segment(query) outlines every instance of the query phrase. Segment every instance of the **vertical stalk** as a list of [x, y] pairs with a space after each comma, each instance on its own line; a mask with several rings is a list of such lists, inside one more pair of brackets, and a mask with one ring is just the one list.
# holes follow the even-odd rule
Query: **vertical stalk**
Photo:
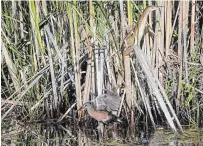
[[[47, 33], [45, 33], [45, 37], [47, 46], [49, 61], [50, 66], [51, 78], [53, 92], [54, 100], [54, 109], [57, 110], [58, 110], [58, 104], [59, 106], [58, 102], [58, 98], [59, 99], [57, 94], [56, 77], [55, 79], [54, 67], [52, 57], [52, 52], [50, 47], [48, 38]], [[49, 27], [47, 26], [44, 28], [46, 29]]]
[[184, 45], [183, 43], [184, 53], [183, 51], [184, 55], [183, 54], [184, 58], [184, 62], [185, 72], [186, 83], [189, 84], [188, 74], [188, 70], [187, 57], [188, 59], [187, 54], [187, 42], [186, 38], [187, 40], [188, 25], [188, 18], [189, 10], [188, 12], [189, 8], [189, 1], [184, 1], [184, 5], [183, 9], [184, 7], [183, 11], [185, 12], [183, 16], [183, 21], [184, 19], [183, 24], [183, 41]]
[[[75, 61], [75, 73], [76, 89], [77, 105], [78, 110], [80, 108], [82, 104], [81, 97], [81, 90], [80, 75], [80, 66], [79, 61], [80, 55], [79, 48], [79, 44], [78, 29], [78, 22], [77, 13], [74, 9], [73, 14], [73, 18], [74, 32], [75, 48], [75, 57], [73, 58]], [[75, 0], [74, 0], [74, 4], [75, 6], [77, 5], [77, 1]]]
[[[16, 1], [12, 1], [12, 17], [15, 18], [16, 18], [16, 14], [17, 10], [16, 8], [17, 8], [16, 4], [17, 2]], [[17, 42], [18, 36], [16, 31], [14, 31], [15, 45]], [[11, 22], [13, 23], [13, 29], [16, 30], [17, 30], [17, 26], [18, 27], [16, 22], [15, 21]]]
[[[75, 33], [73, 24], [74, 23], [75, 26], [75, 24], [77, 25], [76, 21], [75, 23], [76, 20], [74, 20], [74, 22], [73, 21], [73, 14], [75, 15], [77, 14], [74, 14], [73, 11], [72, 7], [70, 3], [68, 3], [68, 13], [70, 28], [70, 32], [71, 36], [70, 34], [71, 46], [71, 52], [73, 63], [75, 75], [75, 81], [76, 95], [77, 105], [77, 109], [81, 108], [80, 107], [80, 94], [78, 86], [79, 86], [78, 83], [78, 77], [76, 61], [76, 54], [75, 56], [76, 52], [75, 45], [76, 43], [74, 41], [75, 37], [74, 39], [74, 31]], [[79, 119], [80, 117], [80, 113], [78, 113], [79, 115]]]
[[[125, 77], [126, 93], [126, 101], [129, 108], [130, 114], [130, 123], [132, 131], [133, 133], [134, 127], [134, 119], [133, 117], [134, 113], [132, 107], [132, 98], [133, 100], [132, 95], [132, 89], [131, 84], [132, 86], [131, 77], [130, 61], [130, 57], [131, 56], [128, 55], [124, 56], [124, 61]], [[132, 29], [133, 17], [133, 10], [132, 6], [133, 8], [131, 1], [128, 0], [127, 2], [128, 18], [128, 24], [130, 28], [131, 29]], [[127, 44], [128, 47], [133, 45], [134, 44], [134, 40], [133, 36], [132, 36], [128, 39]]]
[[194, 28], [195, 22], [195, 0], [192, 0], [192, 6], [191, 21], [191, 33], [190, 37], [191, 35], [190, 44], [190, 54], [193, 54], [195, 50], [194, 49], [194, 36], [195, 32]]
[[[123, 41], [125, 33], [124, 26], [124, 17], [123, 4], [123, 0], [119, 0], [120, 8], [120, 13], [121, 19], [120, 17], [121, 21], [121, 24], [120, 29], [121, 29], [120, 33], [121, 43]], [[120, 47], [121, 47], [121, 46], [120, 45]]]
[[100, 91], [102, 95], [102, 88], [104, 79], [104, 71], [103, 73], [104, 69], [104, 56], [105, 42], [103, 42], [103, 48], [100, 49], [100, 78], [99, 76], [100, 82], [100, 89], [101, 91]]
[[[128, 56], [124, 56], [124, 60], [125, 72], [125, 77], [126, 93], [126, 101], [129, 108], [130, 110], [131, 108], [131, 98], [132, 100], [131, 93], [131, 79], [130, 64], [130, 59], [129, 54]], [[132, 26], [132, 21], [133, 23], [132, 14], [132, 5], [131, 1], [128, 0], [127, 2], [128, 18], [128, 24], [131, 29]], [[131, 37], [127, 42], [128, 47], [133, 45], [133, 37]]]
[[[90, 28], [93, 33], [93, 35], [95, 34], [94, 31], [95, 33], [94, 24], [94, 7], [92, 3], [92, 0], [90, 0], [89, 3], [89, 9], [90, 13], [89, 11], [90, 15]], [[95, 87], [96, 89], [95, 80], [95, 66], [94, 59], [94, 55], [92, 55], [91, 62], [91, 66], [92, 66], [91, 70], [92, 84], [92, 92], [94, 95], [96, 91]], [[92, 39], [91, 38], [91, 43], [93, 43], [95, 39], [94, 40], [94, 35]], [[92, 46], [90, 46], [91, 48], [91, 50], [93, 50]]]
[[180, 7], [179, 16], [179, 21], [178, 36], [178, 60], [180, 64], [178, 79], [178, 89], [177, 93], [176, 108], [177, 114], [179, 114], [179, 110], [181, 97], [179, 96], [181, 96], [181, 92], [182, 78], [182, 55], [183, 49], [181, 41], [182, 37], [182, 25], [183, 25], [182, 23], [183, 3], [181, 0], [179, 3]]
[[168, 0], [166, 2], [165, 0], [166, 10], [166, 55], [165, 53], [166, 59], [168, 57], [169, 53], [170, 42], [172, 42], [168, 39], [170, 39], [170, 35], [172, 28], [172, 7], [171, 2], [172, 1]]
[[[164, 53], [164, 11], [165, 13], [164, 8], [164, 3], [165, 5], [164, 1], [160, 0], [160, 5], [158, 6], [161, 6], [160, 11], [160, 17], [157, 19], [159, 19], [159, 23], [158, 38], [158, 51], [157, 49], [158, 57], [157, 55], [158, 59], [157, 65], [158, 69], [162, 66], [164, 62], [163, 63]], [[162, 72], [159, 71], [158, 73], [159, 79], [162, 85], [163, 85], [163, 76]]]

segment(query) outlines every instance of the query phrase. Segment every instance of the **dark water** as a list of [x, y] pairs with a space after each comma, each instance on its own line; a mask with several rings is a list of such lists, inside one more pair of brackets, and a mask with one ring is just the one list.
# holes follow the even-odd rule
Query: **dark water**
[[134, 128], [138, 130], [132, 131], [132, 127], [128, 127], [124, 128], [120, 125], [109, 125], [104, 127], [104, 134], [103, 139], [94, 124], [88, 124], [80, 125], [73, 123], [68, 124], [57, 125], [55, 124], [37, 124], [27, 125], [16, 130], [16, 133], [10, 134], [5, 134], [7, 133], [1, 135], [1, 145], [18, 145], [22, 146], [26, 145], [40, 145], [47, 146], [51, 145], [72, 146], [96, 146], [100, 145], [115, 146], [203, 146], [203, 129], [185, 129], [184, 134], [180, 135], [176, 135], [169, 130], [163, 129], [156, 130], [152, 132], [148, 133], [142, 132], [144, 131], [139, 131], [139, 128]]
[[[138, 130], [136, 134], [136, 130], [134, 134], [128, 135], [129, 133], [126, 133], [127, 135], [120, 131], [121, 133], [118, 132], [108, 131], [104, 134], [104, 138], [103, 142], [100, 142], [94, 138], [90, 135], [89, 136], [84, 133], [80, 135], [82, 137], [80, 141], [82, 146], [83, 145], [97, 145], [122, 146], [203, 146], [203, 128], [202, 130], [190, 129], [184, 130], [184, 134], [180, 135], [176, 135], [170, 131], [162, 129], [163, 130], [157, 130], [152, 133], [147, 137], [143, 132], [139, 133]], [[108, 134], [111, 133], [113, 134]]]

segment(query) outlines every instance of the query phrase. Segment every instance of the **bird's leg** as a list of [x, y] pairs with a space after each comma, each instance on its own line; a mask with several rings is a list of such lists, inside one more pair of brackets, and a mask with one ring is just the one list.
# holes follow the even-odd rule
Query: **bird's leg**
[[113, 134], [113, 139], [117, 140], [118, 139], [117, 136], [117, 131], [118, 133], [117, 128], [117, 123], [114, 123], [113, 125], [112, 136]]
[[99, 141], [102, 142], [103, 142], [104, 134], [104, 127], [103, 123], [99, 122], [98, 125], [97, 130], [98, 128], [99, 137]]

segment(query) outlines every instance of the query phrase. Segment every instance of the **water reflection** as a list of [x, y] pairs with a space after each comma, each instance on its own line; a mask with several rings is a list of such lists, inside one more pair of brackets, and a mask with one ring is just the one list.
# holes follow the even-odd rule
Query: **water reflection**
[[[122, 129], [122, 130], [118, 128], [116, 133], [114, 130], [116, 129], [110, 130], [108, 128], [105, 132], [105, 136], [103, 142], [104, 143], [99, 142], [98, 137], [96, 137], [97, 133], [96, 129], [93, 134], [88, 135], [88, 133], [83, 131], [83, 130], [87, 131], [89, 129], [84, 129], [79, 132], [83, 132], [79, 136], [83, 135], [84, 136], [82, 137], [87, 139], [83, 140], [84, 143], [81, 142], [80, 146], [90, 146], [88, 145], [95, 146], [99, 145], [118, 146], [167, 146], [201, 146], [203, 143], [203, 130], [198, 130], [200, 131], [194, 130], [185, 130], [183, 135], [175, 135], [171, 132], [168, 130], [157, 130], [154, 132], [148, 137], [142, 137], [143, 132], [134, 134], [134, 136], [130, 135], [125, 135], [128, 133], [129, 129]], [[78, 140], [80, 139], [82, 138], [78, 138]]]
[[184, 135], [175, 135], [168, 130], [157, 130], [154, 132], [149, 133], [149, 135], [141, 131], [137, 130], [132, 132], [130, 127], [123, 128], [123, 125], [116, 124], [105, 126], [104, 136], [101, 142], [99, 139], [98, 132], [97, 128], [96, 123], [88, 124], [85, 122], [81, 124], [69, 123], [69, 125], [65, 124], [56, 125], [56, 124], [38, 124], [29, 125], [28, 127], [24, 126], [24, 132], [19, 133], [11, 135], [12, 134], [5, 134], [1, 135], [2, 145], [40, 145], [47, 146], [51, 145], [70, 146], [97, 146], [101, 145], [114, 146], [170, 146], [201, 146], [203, 143], [203, 130], [184, 130]]

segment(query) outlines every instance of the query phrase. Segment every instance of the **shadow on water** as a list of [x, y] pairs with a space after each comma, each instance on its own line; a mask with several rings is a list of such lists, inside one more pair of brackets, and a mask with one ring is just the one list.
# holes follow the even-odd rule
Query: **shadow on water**
[[47, 123], [41, 123], [25, 125], [24, 130], [20, 133], [18, 133], [18, 138], [14, 138], [15, 134], [13, 136], [4, 134], [2, 136], [2, 145], [10, 144], [19, 145], [59, 145], [64, 146], [62, 145], [75, 146], [96, 146], [100, 145], [115, 146], [157, 146], [161, 145], [166, 146], [199, 146], [203, 145], [203, 129], [199, 130], [190, 129], [184, 130], [184, 135], [174, 135], [171, 131], [164, 129], [160, 129], [149, 133], [148, 135], [142, 131], [138, 131], [139, 127], [132, 134], [131, 127], [126, 127], [124, 128], [122, 124], [113, 124], [105, 126], [104, 135], [102, 142], [99, 139], [98, 135], [97, 122], [92, 121], [79, 123], [77, 125], [75, 122], [67, 121], [59, 124]]

